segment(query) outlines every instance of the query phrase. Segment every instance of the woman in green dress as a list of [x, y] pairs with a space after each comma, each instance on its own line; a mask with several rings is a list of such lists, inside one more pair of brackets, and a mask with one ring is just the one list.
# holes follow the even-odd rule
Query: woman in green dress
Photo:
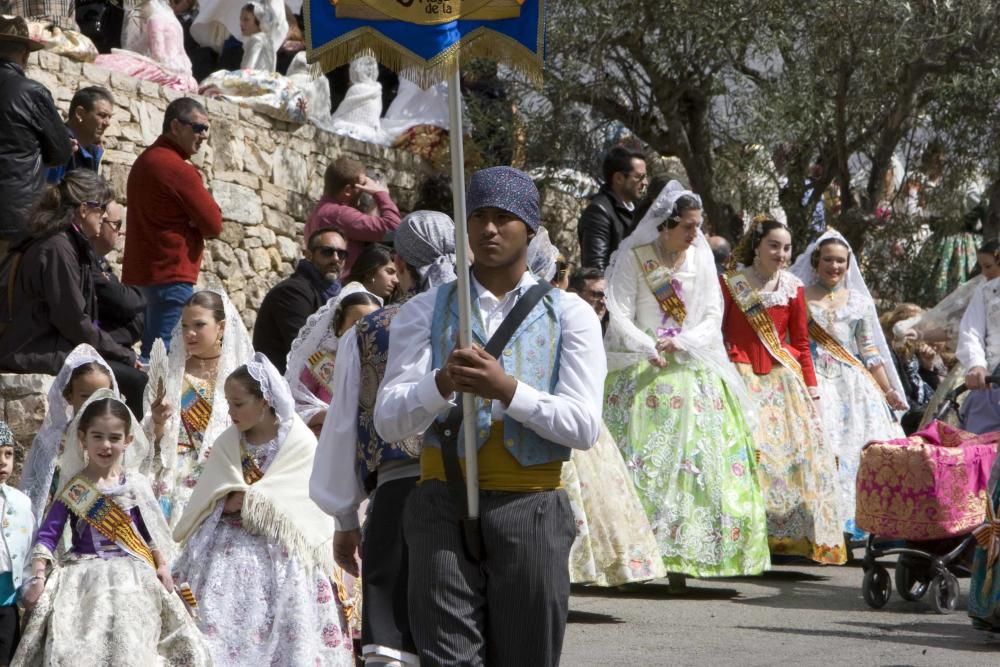
[[752, 408], [743, 383], [727, 357], [721, 336], [722, 298], [712, 253], [701, 230], [702, 215], [700, 198], [671, 181], [613, 258], [608, 273], [609, 330], [606, 339], [610, 372], [606, 385], [605, 422], [622, 451], [662, 552], [667, 571], [699, 577], [755, 575], [769, 568], [765, 504], [757, 477], [749, 418]]

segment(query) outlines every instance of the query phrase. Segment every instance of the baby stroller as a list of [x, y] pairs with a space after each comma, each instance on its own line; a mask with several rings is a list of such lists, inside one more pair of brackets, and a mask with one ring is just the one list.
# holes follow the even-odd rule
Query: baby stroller
[[[887, 569], [878, 559], [896, 554], [895, 582], [898, 593], [905, 601], [919, 601], [929, 592], [931, 605], [938, 613], [948, 614], [956, 609], [960, 591], [958, 576], [969, 576], [968, 565], [975, 541], [970, 532], [984, 522], [990, 472], [996, 456], [1000, 432], [976, 436], [944, 422], [950, 412], [958, 410], [960, 397], [968, 388], [963, 384], [948, 394], [929, 426], [908, 438], [868, 443], [863, 449], [857, 479], [856, 524], [869, 533], [862, 565], [864, 572], [862, 591], [866, 603], [873, 609], [883, 608], [890, 598], [893, 584]], [[1000, 385], [1000, 376], [990, 376], [986, 382]]]

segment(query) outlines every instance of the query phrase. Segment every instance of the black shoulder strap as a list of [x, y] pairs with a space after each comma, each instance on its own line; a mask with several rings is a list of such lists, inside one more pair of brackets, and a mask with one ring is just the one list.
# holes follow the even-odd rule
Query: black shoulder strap
[[[481, 537], [478, 532], [478, 522], [470, 521], [465, 484], [458, 457], [458, 446], [461, 434], [459, 427], [463, 417], [463, 408], [462, 395], [458, 394], [456, 398], [456, 407], [452, 408], [443, 424], [435, 421], [433, 426], [436, 430], [440, 442], [447, 486], [454, 502], [462, 518], [465, 544], [470, 556], [477, 561], [482, 560], [482, 550]], [[522, 322], [541, 300], [553, 287], [544, 280], [531, 287], [518, 301], [486, 344], [485, 351], [497, 358]]]

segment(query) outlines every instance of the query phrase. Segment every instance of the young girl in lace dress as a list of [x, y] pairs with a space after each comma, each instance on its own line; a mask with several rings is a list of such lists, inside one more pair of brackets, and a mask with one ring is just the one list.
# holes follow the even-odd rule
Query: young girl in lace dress
[[[33, 611], [12, 665], [89, 665], [159, 664], [208, 665], [209, 655], [201, 637], [173, 589], [169, 565], [173, 544], [147, 479], [135, 470], [135, 462], [143, 459], [149, 447], [128, 408], [107, 389], [96, 392], [83, 407], [73, 425], [63, 458], [64, 481], [38, 532], [32, 553], [31, 576], [26, 582], [22, 598], [26, 608]], [[73, 545], [64, 555], [56, 557], [57, 546], [67, 525]]]
[[262, 665], [297, 667], [303, 665], [353, 666], [353, 649], [337, 604], [337, 592], [329, 577], [334, 570], [332, 546], [334, 522], [309, 499], [309, 482], [317, 439], [294, 411], [294, 402], [287, 384], [271, 363], [259, 352], [249, 363], [235, 370], [224, 383], [233, 425], [219, 436], [173, 536], [184, 548], [174, 574], [178, 581], [188, 581], [198, 601], [199, 625], [207, 638], [216, 667]]

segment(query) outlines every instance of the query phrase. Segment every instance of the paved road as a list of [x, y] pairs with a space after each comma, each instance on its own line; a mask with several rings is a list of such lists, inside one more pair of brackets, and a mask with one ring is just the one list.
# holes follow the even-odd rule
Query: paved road
[[861, 597], [861, 566], [825, 567], [802, 564], [779, 566], [762, 577], [718, 580], [688, 580], [687, 593], [671, 596], [665, 581], [648, 584], [631, 593], [574, 587], [562, 663], [564, 667], [607, 665], [820, 666], [851, 666], [855, 665], [957, 667], [1000, 664], [1000, 640], [972, 628], [964, 611], [969, 579], [961, 579], [960, 611], [948, 616], [937, 615], [926, 602], [906, 603], [893, 590], [892, 599], [881, 611], [870, 610]]

